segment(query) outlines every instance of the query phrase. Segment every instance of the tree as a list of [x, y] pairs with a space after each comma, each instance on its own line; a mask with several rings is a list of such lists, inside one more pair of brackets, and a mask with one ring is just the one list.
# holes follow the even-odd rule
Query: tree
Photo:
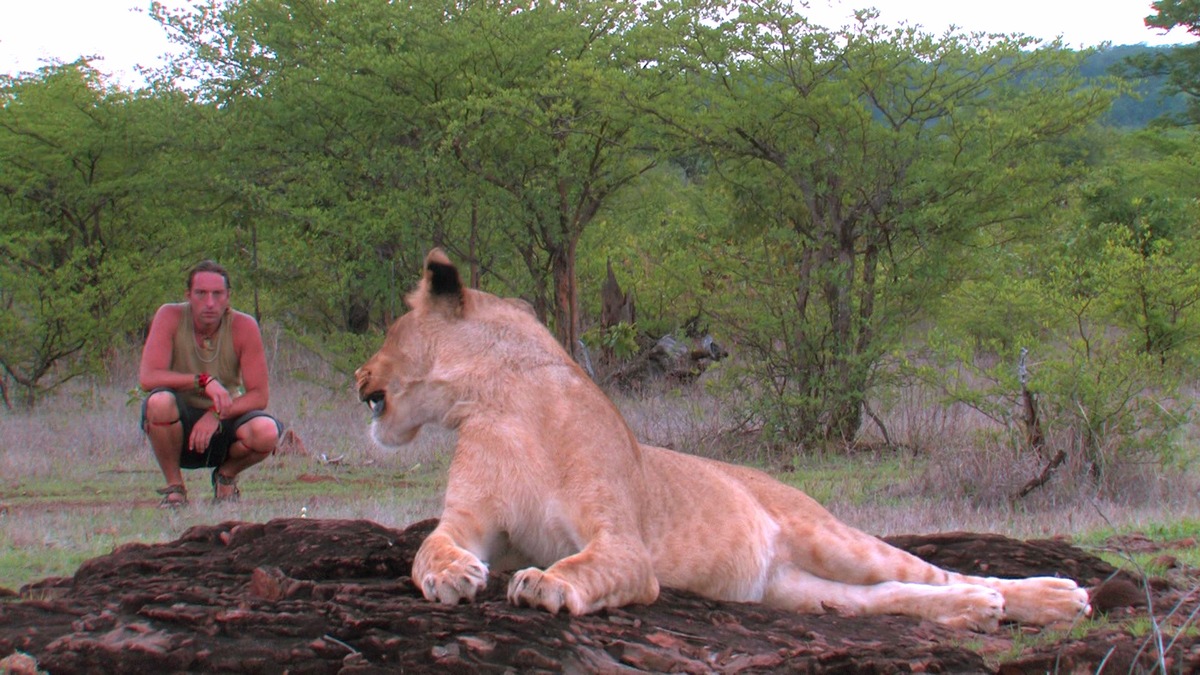
[[0, 82], [0, 187], [0, 369], [23, 389], [22, 400], [31, 404], [38, 395], [76, 376], [100, 369], [106, 349], [122, 342], [148, 318], [156, 298], [167, 286], [167, 278], [177, 285], [179, 271], [168, 261], [177, 260], [187, 225], [174, 215], [161, 188], [170, 170], [164, 156], [168, 129], [179, 131], [180, 100], [174, 98], [134, 95], [107, 87], [94, 69], [84, 61], [47, 67], [30, 76]]
[[1093, 238], [1101, 242], [1106, 273], [1103, 285], [1109, 300], [1107, 322], [1138, 337], [1138, 351], [1166, 365], [1169, 361], [1188, 362], [1196, 353], [1200, 335], [1200, 237], [1195, 236], [1199, 222], [1195, 207], [1200, 200], [1200, 173], [1195, 134], [1179, 130], [1145, 131], [1112, 139], [1106, 166], [1096, 169], [1083, 188], [1084, 222]]
[[657, 163], [643, 146], [643, 123], [624, 96], [633, 95], [641, 69], [626, 56], [626, 46], [640, 15], [637, 3], [585, 0], [558, 3], [522, 2], [504, 4], [466, 3], [453, 24], [460, 47], [475, 55], [465, 61], [473, 86], [469, 94], [448, 106], [448, 118], [460, 120], [448, 130], [450, 147], [463, 166], [507, 198], [516, 227], [507, 229], [533, 280], [548, 278], [550, 288], [536, 286], [533, 306], [550, 322], [560, 342], [573, 354], [579, 342], [581, 321], [576, 270], [579, 240], [607, 203]]
[[[1182, 116], [1171, 116], [1162, 120], [1167, 124], [1188, 125], [1200, 123], [1200, 42], [1187, 45], [1180, 45], [1168, 50], [1139, 54], [1131, 57], [1126, 61], [1131, 71], [1144, 77], [1166, 76], [1165, 94], [1181, 93], [1188, 97], [1187, 112]], [[1151, 4], [1155, 12], [1145, 18], [1146, 27], [1168, 31], [1177, 27], [1185, 28], [1192, 35], [1200, 37], [1200, 0], [1157, 0]]]
[[[710, 239], [720, 228], [713, 225], [729, 222], [728, 203], [719, 189], [709, 189], [706, 175], [692, 174], [676, 160], [663, 158], [657, 166], [612, 200], [581, 240], [580, 273], [581, 287], [599, 289], [606, 281], [610, 264], [619, 281], [636, 300], [637, 327], [643, 333], [656, 338], [677, 330], [690, 320], [709, 318], [705, 312], [719, 288], [711, 282], [711, 269], [698, 252], [714, 243]], [[584, 315], [599, 316], [601, 311], [599, 294], [588, 294]]]
[[[238, 120], [224, 185], [254, 221], [263, 223], [280, 282], [308, 298], [331, 327], [361, 332], [397, 313], [395, 277], [418, 268], [422, 252], [435, 243], [472, 266], [475, 281], [502, 284], [508, 293], [528, 295], [570, 348], [577, 342], [580, 324], [575, 266], [579, 237], [610, 197], [656, 162], [637, 148], [639, 121], [615, 96], [634, 73], [622, 59], [623, 40], [638, 15], [636, 3], [394, 3], [372, 0], [335, 3], [273, 0], [209, 5], [172, 14], [159, 9], [161, 19], [191, 49], [178, 74], [203, 74], [205, 95]], [[509, 261], [522, 261], [530, 282], [514, 278]], [[299, 257], [321, 260], [292, 275]]]
[[330, 333], [364, 334], [387, 324], [401, 311], [405, 280], [418, 268], [424, 252], [460, 222], [466, 222], [471, 198], [455, 182], [462, 173], [437, 158], [438, 122], [430, 117], [455, 76], [453, 61], [430, 58], [441, 53], [441, 8], [434, 3], [403, 5], [376, 0], [339, 2], [281, 1], [209, 3], [173, 12], [158, 5], [155, 16], [188, 50], [174, 66], [176, 76], [200, 79], [200, 99], [214, 107], [216, 124], [228, 130], [208, 186], [221, 197], [232, 228], [251, 233], [261, 252], [257, 276], [280, 297], [280, 318], [303, 333], [315, 328], [325, 342]]
[[938, 38], [910, 28], [886, 29], [871, 12], [860, 13], [857, 26], [832, 32], [811, 25], [790, 3], [767, 1], [748, 3], [699, 2], [665, 4], [656, 22], [664, 27], [658, 60], [664, 70], [680, 74], [674, 98], [650, 109], [671, 133], [708, 150], [737, 201], [740, 220], [711, 258], [727, 279], [725, 325], [738, 331], [750, 381], [761, 389], [757, 412], [772, 430], [788, 440], [849, 440], [857, 434], [865, 400], [884, 354], [930, 302], [955, 283], [957, 254], [986, 229], [1033, 222], [1052, 205], [1065, 164], [1053, 155], [1051, 142], [1085, 125], [1105, 110], [1110, 96], [1071, 75], [1079, 57], [1053, 44], [1037, 47], [1026, 38], [951, 34]]
[[1167, 31], [1177, 27], [1182, 27], [1192, 34], [1200, 36], [1200, 3], [1196, 0], [1157, 0], [1151, 4], [1156, 13], [1145, 17], [1145, 25], [1150, 28], [1156, 28]]
[[1129, 477], [1114, 467], [1177, 460], [1185, 438], [1180, 432], [1191, 422], [1190, 399], [1181, 388], [1195, 364], [1200, 333], [1200, 249], [1197, 245], [1195, 206], [1200, 195], [1195, 133], [1175, 128], [1126, 133], [1096, 128], [1078, 143], [1078, 152], [1087, 157], [1086, 168], [1060, 192], [1061, 204], [1046, 215], [1042, 231], [971, 258], [972, 278], [954, 289], [944, 310], [934, 314], [924, 357], [935, 367], [912, 366], [914, 371], [943, 391], [947, 400], [972, 406], [1012, 434], [1009, 444], [1017, 458], [1030, 447], [1023, 434], [1028, 412], [1020, 406], [1019, 353], [1029, 353], [1028, 387], [1036, 396], [1045, 442], [1043, 479], [1068, 457], [1068, 466], [1085, 469], [1098, 487], [1120, 493]]

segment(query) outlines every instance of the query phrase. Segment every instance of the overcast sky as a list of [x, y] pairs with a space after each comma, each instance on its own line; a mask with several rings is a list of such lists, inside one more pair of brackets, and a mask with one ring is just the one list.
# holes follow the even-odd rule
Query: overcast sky
[[[969, 31], [1017, 32], [1048, 39], [1061, 36], [1070, 47], [1091, 46], [1107, 41], [1117, 44], [1170, 44], [1196, 41], [1183, 30], [1164, 36], [1143, 26], [1143, 18], [1151, 13], [1150, 0], [1008, 0], [1000, 2], [981, 0], [810, 0], [810, 17], [818, 24], [837, 27], [847, 23], [854, 8], [868, 6], [879, 8], [884, 23], [921, 25], [930, 32], [940, 33], [952, 24]], [[158, 66], [160, 56], [171, 48], [160, 27], [146, 13], [150, 0], [0, 0], [0, 72], [11, 74], [34, 71], [51, 58], [68, 63], [83, 55], [103, 57], [93, 64], [103, 72], [115, 76], [121, 85], [134, 86], [139, 83], [134, 64]], [[179, 0], [162, 0], [169, 6], [187, 5]]]

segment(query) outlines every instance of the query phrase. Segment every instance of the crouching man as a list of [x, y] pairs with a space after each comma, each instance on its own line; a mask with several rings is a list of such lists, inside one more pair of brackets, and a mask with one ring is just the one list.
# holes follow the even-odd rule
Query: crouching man
[[253, 317], [230, 308], [230, 278], [224, 267], [212, 261], [203, 261], [192, 268], [187, 277], [186, 302], [162, 304], [152, 320], [140, 363], [139, 380], [142, 390], [149, 392], [142, 404], [141, 423], [165, 480], [160, 507], [173, 508], [189, 503], [181, 469], [212, 468], [212, 483], [216, 502], [236, 501], [240, 494], [237, 481], [242, 471], [262, 461], [276, 449], [283, 426], [265, 411], [269, 397], [267, 364], [259, 326]]

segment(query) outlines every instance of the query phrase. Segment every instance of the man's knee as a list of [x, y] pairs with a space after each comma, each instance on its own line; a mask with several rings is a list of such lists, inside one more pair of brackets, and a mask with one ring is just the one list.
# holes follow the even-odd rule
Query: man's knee
[[168, 425], [179, 421], [180, 417], [177, 401], [174, 393], [169, 391], [156, 391], [149, 395], [146, 401], [145, 416], [146, 423], [150, 425]]
[[276, 421], [268, 416], [260, 416], [249, 420], [238, 429], [238, 438], [247, 449], [260, 454], [271, 454], [275, 449], [279, 440], [279, 427]]

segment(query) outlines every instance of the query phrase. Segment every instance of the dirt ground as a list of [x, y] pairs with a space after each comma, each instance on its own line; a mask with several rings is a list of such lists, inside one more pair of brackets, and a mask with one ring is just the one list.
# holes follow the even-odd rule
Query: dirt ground
[[[412, 558], [434, 521], [425, 521], [400, 532], [363, 520], [282, 519], [260, 524], [230, 522], [193, 528], [176, 541], [158, 545], [129, 544], [84, 564], [72, 578], [47, 578], [0, 602], [0, 664], [11, 672], [91, 673], [170, 672], [291, 673], [483, 672], [892, 673], [1200, 672], [1200, 645], [1196, 616], [1200, 608], [1200, 571], [1175, 567], [1166, 577], [1145, 580], [1117, 571], [1099, 559], [1060, 540], [1018, 541], [999, 536], [962, 533], [892, 537], [887, 540], [943, 567], [1001, 577], [1062, 573], [1094, 588], [1093, 603], [1102, 617], [1076, 628], [1009, 626], [989, 635], [950, 630], [906, 617], [806, 616], [752, 605], [715, 602], [666, 590], [657, 603], [576, 618], [509, 606], [503, 599], [507, 575], [493, 574], [487, 591], [475, 604], [446, 607], [424, 602], [408, 578]], [[1171, 551], [1197, 542], [1157, 542], [1131, 537], [1111, 543], [1125, 550]]]

